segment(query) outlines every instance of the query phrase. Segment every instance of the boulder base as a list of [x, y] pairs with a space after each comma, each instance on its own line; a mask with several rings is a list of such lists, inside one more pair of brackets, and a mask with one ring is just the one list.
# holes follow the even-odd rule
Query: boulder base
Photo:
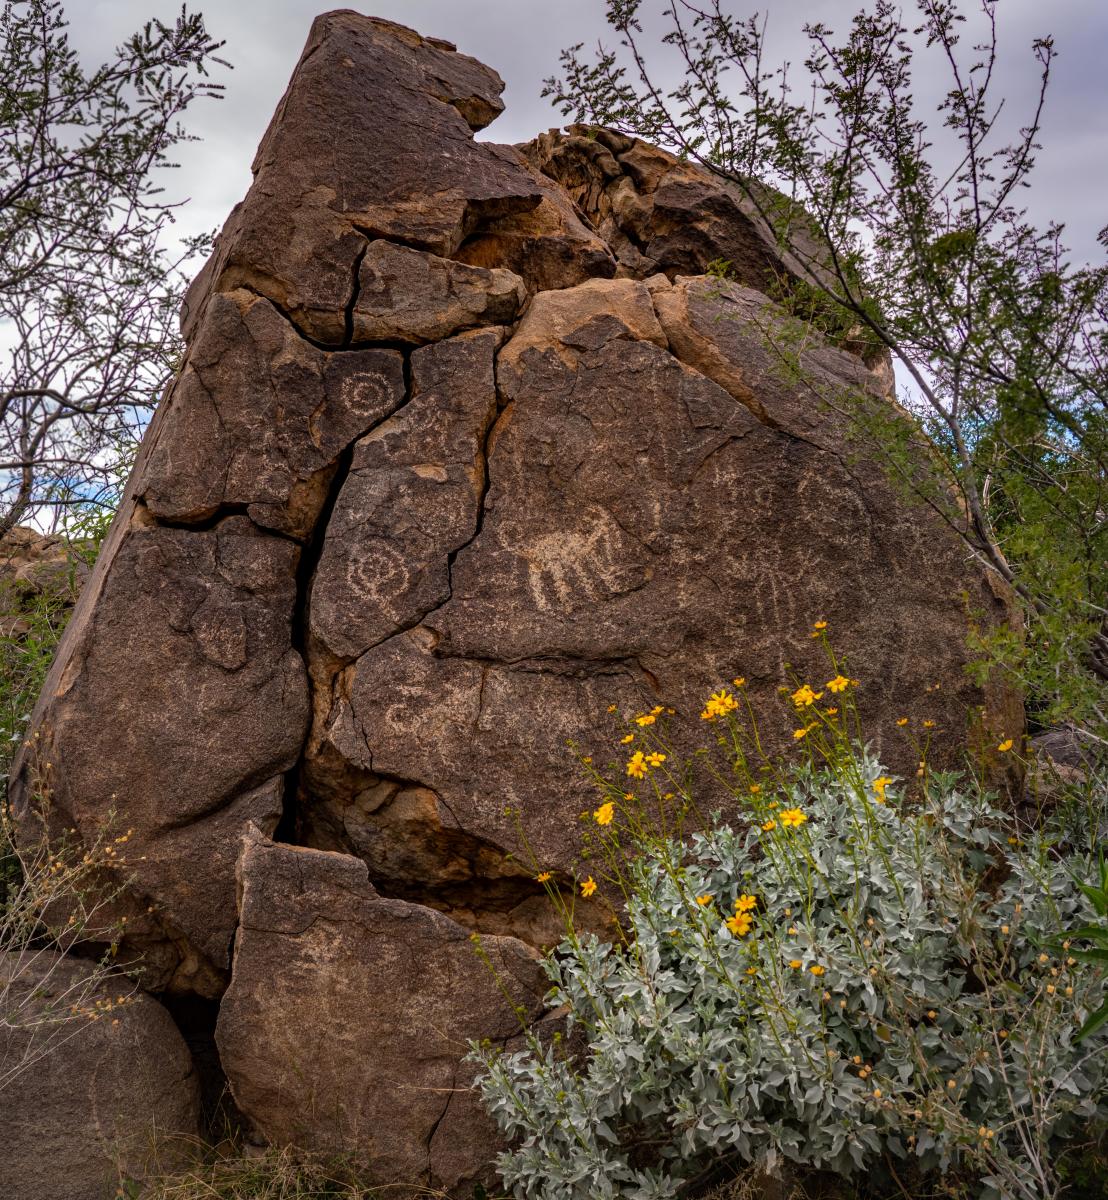
[[199, 1131], [199, 1086], [189, 1052], [171, 1017], [156, 1000], [135, 991], [132, 981], [122, 976], [89, 985], [89, 966], [44, 950], [0, 955], [0, 1094], [3, 1100], [3, 1149], [0, 1153], [0, 1195], [38, 1200], [112, 1200], [123, 1177], [141, 1178], [157, 1141], [163, 1144], [176, 1135], [197, 1138]]

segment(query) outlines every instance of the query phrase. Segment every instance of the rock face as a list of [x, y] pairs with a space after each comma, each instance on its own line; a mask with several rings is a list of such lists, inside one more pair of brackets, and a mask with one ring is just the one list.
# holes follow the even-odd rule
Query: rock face
[[274, 844], [255, 829], [247, 838], [239, 866], [241, 917], [231, 984], [221, 1004], [217, 1034], [221, 1057], [239, 1106], [256, 1117], [258, 1129], [268, 1139], [324, 1152], [357, 1149], [370, 1160], [381, 1183], [404, 1187], [431, 1176], [445, 1189], [475, 1178], [486, 1167], [496, 1131], [468, 1086], [473, 1069], [459, 1062], [471, 1037], [505, 1043], [519, 1032], [520, 1020], [506, 996], [533, 1019], [542, 1011], [542, 991], [535, 971], [534, 952], [515, 938], [488, 937], [480, 943], [493, 969], [478, 968], [470, 936], [457, 922], [427, 907], [382, 897], [369, 882], [366, 864], [348, 855]]
[[[129, 828], [129, 942], [151, 987], [223, 998], [217, 1040], [238, 1106], [264, 1136], [329, 1149], [371, 1145], [382, 1182], [469, 1191], [494, 1147], [460, 1065], [468, 1037], [506, 1039], [519, 1027], [468, 939], [476, 930], [528, 1019], [543, 987], [533, 948], [553, 941], [558, 925], [535, 870], [571, 881], [579, 851], [578, 817], [595, 803], [565, 744], [602, 754], [609, 708], [673, 707], [677, 746], [692, 748], [705, 695], [741, 672], [756, 704], [771, 703], [788, 670], [823, 678], [811, 621], [829, 620], [855, 674], [865, 727], [893, 769], [914, 770], [914, 753], [895, 737], [897, 717], [936, 721], [932, 761], [954, 760], [985, 697], [964, 676], [966, 625], [1008, 620], [1008, 608], [928, 510], [908, 504], [849, 439], [851, 409], [873, 407], [893, 419], [887, 362], [863, 360], [847, 329], [835, 345], [811, 334], [802, 350], [803, 381], [784, 374], [769, 345], [783, 318], [768, 296], [794, 269], [739, 197], [694, 167], [609, 131], [552, 133], [516, 149], [473, 139], [499, 111], [500, 78], [442, 41], [345, 11], [320, 17], [257, 157], [254, 182], [187, 298], [188, 359], [151, 425], [119, 515], [44, 690], [12, 794], [26, 836], [64, 824], [89, 837], [110, 818]], [[792, 742], [785, 724], [766, 733], [771, 750]], [[1014, 734], [1016, 717], [993, 704], [993, 722]], [[704, 273], [727, 259], [733, 281]]]
[[47, 951], [0, 954], [0, 1093], [3, 1097], [3, 1151], [0, 1155], [0, 1195], [45, 1200], [105, 1200], [117, 1196], [121, 1174], [141, 1178], [156, 1135], [198, 1136], [199, 1088], [187, 1047], [168, 1013], [155, 999], [135, 993], [132, 981], [122, 977], [89, 986], [87, 968]]

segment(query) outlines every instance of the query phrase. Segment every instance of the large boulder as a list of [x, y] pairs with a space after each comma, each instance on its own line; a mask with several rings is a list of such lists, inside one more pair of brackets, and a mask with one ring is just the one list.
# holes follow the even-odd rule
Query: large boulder
[[[766, 292], [787, 284], [794, 265], [732, 190], [690, 165], [607, 130], [546, 135], [524, 148], [473, 139], [499, 109], [500, 78], [443, 42], [346, 11], [320, 17], [255, 162], [255, 181], [188, 296], [186, 362], [151, 425], [116, 522], [45, 687], [11, 793], [25, 835], [64, 826], [89, 839], [113, 820], [132, 830], [122, 876], [131, 953], [150, 988], [220, 997], [219, 1046], [237, 1104], [262, 1135], [330, 1150], [372, 1139], [382, 1182], [465, 1189], [495, 1144], [473, 1108], [461, 1062], [467, 1037], [508, 1038], [519, 1021], [500, 1008], [468, 935], [478, 933], [533, 1007], [537, 976], [530, 950], [554, 940], [558, 921], [535, 871], [570, 882], [577, 864], [580, 814], [595, 806], [593, 785], [575, 771], [567, 741], [606, 759], [608, 709], [673, 708], [675, 746], [693, 749], [705, 695], [740, 672], [756, 705], [771, 705], [789, 669], [818, 682], [825, 668], [810, 623], [827, 619], [855, 675], [864, 726], [894, 770], [915, 771], [915, 753], [896, 721], [933, 721], [932, 761], [956, 762], [974, 721], [1014, 734], [1018, 717], [966, 675], [968, 628], [1009, 620], [1009, 605], [938, 519], [895, 489], [850, 437], [857, 412], [907, 421], [889, 399], [888, 364], [843, 337], [805, 336], [799, 378], [771, 350], [786, 319]], [[792, 745], [789, 722], [766, 727], [767, 750]], [[704, 272], [725, 258], [732, 279]], [[596, 902], [577, 915], [599, 928]]]
[[505, 1045], [519, 1034], [522, 1022], [540, 1017], [545, 983], [533, 949], [515, 938], [486, 937], [477, 949], [461, 924], [425, 906], [381, 896], [370, 883], [366, 864], [348, 855], [274, 844], [255, 829], [247, 836], [240, 862], [241, 916], [231, 984], [221, 1004], [216, 1040], [235, 1099], [266, 1139], [339, 1154], [355, 1147], [371, 1164], [378, 1183], [396, 1188], [457, 1188], [487, 1175], [496, 1130], [469, 1087], [475, 1068], [460, 1061], [471, 1038]]
[[68, 959], [44, 949], [0, 954], [0, 1109], [3, 1113], [3, 1139], [0, 1154], [0, 1195], [38, 1200], [108, 1200], [118, 1195], [121, 1178], [141, 1178], [157, 1145], [163, 1155], [175, 1136], [197, 1138], [199, 1131], [199, 1086], [188, 1049], [170, 1016], [158, 1001], [135, 991], [132, 980], [92, 972], [89, 963]]

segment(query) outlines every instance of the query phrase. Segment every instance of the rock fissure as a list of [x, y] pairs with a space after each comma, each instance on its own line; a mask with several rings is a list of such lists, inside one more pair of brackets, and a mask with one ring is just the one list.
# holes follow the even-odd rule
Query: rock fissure
[[360, 294], [361, 284], [360, 277], [361, 267], [368, 251], [368, 241], [358, 252], [353, 259], [351, 269], [351, 283], [350, 296], [344, 310], [344, 332], [342, 346], [343, 350], [351, 348], [354, 340], [354, 315]]

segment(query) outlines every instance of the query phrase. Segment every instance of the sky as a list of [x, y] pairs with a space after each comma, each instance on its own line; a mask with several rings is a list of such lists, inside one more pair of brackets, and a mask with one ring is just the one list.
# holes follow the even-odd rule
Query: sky
[[[1029, 48], [1033, 36], [1052, 33], [1059, 53], [1051, 89], [1035, 186], [1025, 197], [1037, 221], [1064, 220], [1076, 258], [1097, 256], [1096, 233], [1108, 220], [1108, 122], [1104, 121], [1108, 51], [1108, 2], [1104, 0], [998, 0], [1003, 67], [996, 85], [1014, 121], [1028, 113], [1038, 79]], [[187, 113], [187, 125], [201, 140], [179, 149], [180, 168], [165, 180], [170, 196], [190, 201], [180, 212], [179, 231], [185, 234], [219, 227], [250, 184], [250, 160], [297, 61], [313, 17], [330, 6], [317, 0], [190, 0], [190, 8], [203, 12], [211, 35], [227, 43], [221, 52], [235, 69], [216, 69], [216, 79], [227, 88], [221, 101], [198, 101]], [[541, 95], [542, 80], [557, 70], [559, 49], [577, 42], [614, 41], [604, 19], [604, 0], [374, 0], [372, 7], [353, 4], [360, 11], [406, 24], [426, 35], [444, 38], [496, 69], [505, 80], [506, 112], [482, 135], [503, 142], [523, 141], [563, 120]], [[66, 0], [71, 42], [89, 67], [110, 55], [112, 47], [153, 16], [170, 23], [180, 10], [180, 0]], [[767, 17], [770, 59], [804, 59], [803, 23], [819, 20], [839, 29], [859, 6], [854, 0], [764, 0], [756, 8]], [[648, 31], [660, 29], [661, 0], [644, 0]], [[732, 0], [731, 10], [743, 15], [753, 7]], [[920, 86], [938, 86], [939, 78], [925, 73]]]

